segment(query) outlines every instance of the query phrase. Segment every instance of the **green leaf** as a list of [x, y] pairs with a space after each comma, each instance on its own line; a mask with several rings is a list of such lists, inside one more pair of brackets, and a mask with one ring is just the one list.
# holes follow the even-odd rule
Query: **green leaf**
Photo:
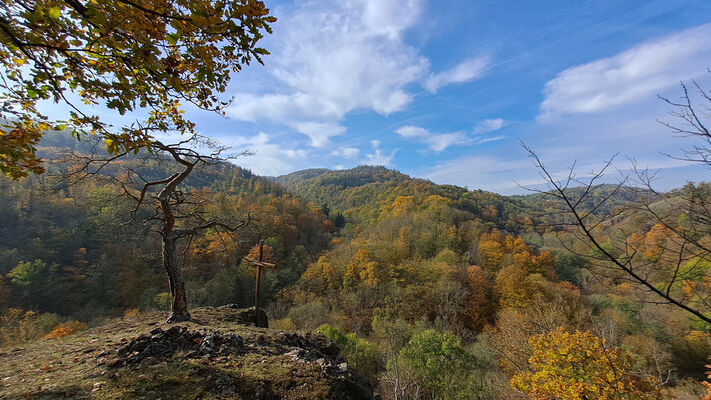
[[52, 7], [49, 11], [48, 15], [53, 19], [59, 19], [61, 16], [61, 11], [59, 7]]
[[171, 46], [176, 44], [178, 40], [179, 38], [180, 40], [180, 34], [178, 33], [171, 33], [167, 35], [166, 34], [166, 39]]

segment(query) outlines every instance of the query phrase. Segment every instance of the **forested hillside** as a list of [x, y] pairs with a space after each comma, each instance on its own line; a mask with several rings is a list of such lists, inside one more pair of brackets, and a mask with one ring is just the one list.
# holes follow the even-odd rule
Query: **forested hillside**
[[[272, 327], [285, 330], [318, 331], [333, 339], [352, 368], [370, 381], [383, 398], [526, 398], [525, 393], [539, 393], [541, 398], [553, 398], [570, 383], [553, 386], [548, 377], [565, 380], [571, 365], [577, 365], [576, 389], [590, 398], [692, 398], [700, 396], [709, 347], [708, 324], [672, 306], [660, 304], [618, 271], [610, 271], [585, 257], [596, 253], [575, 235], [575, 227], [564, 223], [564, 204], [546, 194], [509, 197], [416, 179], [386, 168], [363, 166], [344, 171], [308, 170], [267, 180], [229, 163], [220, 163], [195, 171], [180, 189], [201, 199], [200, 212], [230, 221], [250, 212], [251, 222], [233, 233], [208, 229], [179, 242], [190, 307], [233, 303], [245, 308], [254, 302], [254, 269], [242, 260], [264, 238], [267, 259], [278, 267], [263, 272], [262, 295]], [[17, 181], [0, 179], [0, 344], [4, 346], [56, 336], [102, 324], [108, 319], [170, 308], [170, 295], [160, 263], [160, 239], [147, 225], [131, 221], [129, 209], [118, 184], [110, 179], [69, 179], [66, 174], [77, 159], [60, 157], [70, 139], [59, 134], [47, 137], [38, 154], [55, 154], [46, 174]], [[622, 238], [647, 262], [657, 261], [672, 244], [664, 228], [631, 206], [651, 194], [634, 188], [602, 185], [581, 206], [606, 219], [602, 235], [612, 250]], [[138, 155], [108, 166], [108, 177], [128, 168], [148, 177], [170, 173], [172, 160]], [[668, 290], [691, 293], [706, 284], [709, 262], [701, 255], [685, 260], [680, 267], [696, 271]], [[678, 206], [688, 193], [706, 197], [706, 184], [668, 192], [650, 207], [676, 213], [675, 222], [685, 223]], [[92, 148], [86, 143], [73, 149], [81, 154]], [[664, 275], [650, 275], [650, 281], [662, 284]], [[569, 193], [574, 198], [587, 192], [577, 188]], [[601, 199], [609, 199], [603, 207], [594, 207]], [[570, 352], [574, 358], [555, 358]]]
[[[16, 318], [3, 324], [3, 343], [21, 339], [13, 329], [25, 319], [46, 318], [52, 321], [73, 317], [91, 323], [135, 309], [160, 309], [169, 304], [170, 296], [166, 291], [165, 275], [160, 266], [160, 244], [145, 224], [131, 220], [130, 211], [115, 182], [90, 178], [73, 183], [64, 173], [72, 164], [55, 155], [56, 162], [50, 166], [48, 174], [19, 181], [0, 180], [2, 228], [0, 232], [0, 271], [2, 278], [2, 305], [41, 314], [7, 314], [6, 318]], [[266, 239], [280, 265], [279, 270], [266, 281], [263, 289], [269, 296], [297, 279], [313, 257], [326, 247], [332, 236], [327, 218], [320, 209], [287, 193], [281, 186], [228, 163], [223, 163], [193, 173], [181, 189], [194, 194], [207, 205], [202, 211], [208, 215], [219, 215], [228, 220], [250, 212], [253, 222], [233, 236], [213, 230], [192, 238], [181, 254], [193, 304], [219, 305], [229, 303], [251, 305], [253, 300], [253, 274], [240, 261], [261, 238]], [[170, 172], [171, 165], [168, 160], [152, 159], [148, 162], [138, 156], [107, 167], [118, 172], [128, 165], [146, 176], [159, 176]], [[48, 136], [53, 147], [40, 147], [39, 151], [62, 155], [62, 144], [71, 143], [74, 139]]]

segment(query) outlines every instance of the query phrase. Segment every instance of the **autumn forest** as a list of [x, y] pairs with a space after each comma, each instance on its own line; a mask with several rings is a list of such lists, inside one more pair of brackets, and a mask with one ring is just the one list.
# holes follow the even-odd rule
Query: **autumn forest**
[[[170, 1], [0, 1], [1, 116], [0, 176], [0, 359], [31, 351], [147, 319], [167, 328], [190, 322], [210, 327], [197, 316], [223, 309], [248, 309], [255, 305], [256, 264], [260, 264], [259, 302], [267, 320], [265, 329], [252, 308], [255, 329], [285, 336], [295, 332], [311, 341], [326, 338], [336, 346], [337, 367], [363, 381], [371, 399], [710, 399], [711, 313], [711, 184], [680, 181], [673, 190], [657, 190], [653, 171], [635, 167], [620, 174], [611, 161], [589, 174], [571, 168], [566, 174], [554, 173], [525, 140], [519, 148], [542, 178], [541, 184], [521, 186], [522, 194], [505, 196], [488, 191], [435, 183], [382, 166], [362, 165], [348, 169], [311, 168], [279, 176], [263, 176], [239, 165], [253, 153], [227, 147], [203, 134], [183, 105], [222, 116], [230, 103], [221, 97], [232, 76], [250, 64], [269, 63], [269, 51], [259, 46], [279, 23], [261, 1]], [[711, 155], [711, 136], [708, 127], [709, 90], [691, 80], [678, 87], [682, 100], [659, 99], [672, 113], [664, 126], [670, 136], [683, 136], [669, 157], [707, 168]], [[27, 398], [114, 396], [121, 374], [162, 373], [156, 357], [133, 368], [115, 361], [105, 378], [103, 362], [91, 361], [93, 386], [46, 393], [33, 386], [21, 390], [4, 382], [24, 368], [46, 374], [59, 366], [27, 367], [6, 358], [14, 370], [1, 370], [0, 400], [24, 393]], [[266, 387], [260, 394], [246, 397], [237, 384], [259, 362], [245, 357], [238, 372], [229, 353], [189, 355], [187, 363], [219, 364], [234, 391], [204, 392], [198, 398], [278, 398], [277, 383], [243, 383], [241, 387]], [[128, 344], [136, 356], [138, 340], [163, 340], [163, 331], [130, 331], [112, 347]], [[262, 371], [292, 376], [289, 388], [304, 398], [322, 398], [300, 386], [293, 370]], [[43, 115], [42, 103], [62, 104], [69, 110], [62, 121]], [[91, 347], [97, 358], [129, 351]], [[192, 378], [180, 371], [169, 386], [180, 387]], [[105, 111], [120, 115], [119, 122], [104, 120]], [[190, 339], [202, 346], [206, 338]], [[155, 390], [141, 396], [157, 398]]]

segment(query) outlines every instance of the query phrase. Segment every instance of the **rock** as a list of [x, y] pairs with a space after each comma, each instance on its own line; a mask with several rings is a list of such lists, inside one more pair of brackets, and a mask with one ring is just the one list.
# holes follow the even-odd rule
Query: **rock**
[[213, 353], [215, 348], [215, 341], [213, 335], [209, 335], [204, 337], [200, 346], [199, 351], [202, 354], [206, 354]]
[[259, 311], [259, 320], [257, 320], [256, 311], [255, 307], [243, 309], [235, 304], [229, 304], [218, 307], [218, 309], [230, 309], [239, 310], [239, 312], [229, 316], [228, 320], [249, 326], [254, 326], [262, 328], [268, 328], [268, 316], [261, 308]]
[[285, 354], [285, 355], [290, 357], [296, 360], [300, 359], [300, 353], [303, 351], [300, 349], [295, 349], [291, 351]]
[[261, 384], [258, 384], [255, 390], [254, 398], [260, 400], [265, 398], [266, 396], [266, 392], [267, 392], [265, 387], [264, 384], [260, 383]]
[[[222, 333], [217, 330], [206, 329], [191, 331], [185, 326], [175, 325], [166, 331], [156, 327], [149, 335], [145, 334], [126, 342], [114, 354], [99, 359], [109, 368], [139, 368], [143, 366], [169, 362], [176, 357], [187, 359], [203, 364], [222, 363], [235, 361], [240, 366], [248, 358], [250, 363], [282, 363], [290, 368], [297, 368], [306, 371], [317, 371], [318, 379], [324, 379], [330, 389], [326, 399], [360, 400], [373, 399], [373, 389], [367, 381], [355, 375], [348, 365], [341, 357], [339, 348], [322, 334], [301, 334], [293, 332], [249, 331], [244, 337], [234, 333]], [[277, 394], [282, 395], [298, 389], [300, 382], [298, 378], [285, 387], [273, 386], [268, 376], [253, 385], [245, 386], [236, 375], [218, 371], [215, 375], [211, 376], [208, 390], [214, 398], [233, 397], [260, 399], [273, 398]], [[244, 316], [242, 311], [230, 313], [230, 318]], [[243, 391], [250, 386], [249, 394]], [[249, 358], [241, 357], [250, 354]]]
[[214, 385], [214, 393], [220, 395], [226, 396], [230, 396], [235, 394], [237, 390], [238, 381], [233, 377], [229, 375], [222, 375], [218, 377]]
[[97, 382], [93, 384], [92, 390], [91, 392], [93, 393], [98, 391], [107, 383], [103, 382]]

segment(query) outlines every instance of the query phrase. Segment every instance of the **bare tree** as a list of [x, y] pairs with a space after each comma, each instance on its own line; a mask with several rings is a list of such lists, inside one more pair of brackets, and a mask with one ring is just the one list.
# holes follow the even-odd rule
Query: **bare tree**
[[[528, 189], [547, 194], [562, 203], [565, 217], [562, 225], [570, 228], [578, 243], [582, 243], [586, 251], [577, 250], [565, 244], [572, 251], [584, 255], [591, 261], [597, 272], [608, 273], [608, 277], [630, 282], [640, 289], [642, 302], [669, 304], [684, 310], [711, 325], [711, 276], [708, 271], [711, 260], [711, 187], [705, 184], [695, 185], [689, 184], [679, 191], [661, 192], [654, 189], [655, 173], [638, 168], [633, 162], [633, 174], [625, 175], [614, 185], [603, 185], [601, 180], [612, 164], [614, 157], [605, 163], [600, 170], [582, 178], [577, 176], [573, 166], [563, 178], [555, 177], [531, 148], [523, 145], [548, 186], [546, 190]], [[704, 103], [700, 105], [695, 103], [686, 86], [682, 84], [683, 94], [679, 102], [659, 97], [674, 108], [670, 113], [679, 124], [659, 122], [671, 129], [674, 134], [701, 139], [702, 143], [684, 151], [683, 156], [674, 158], [711, 165], [711, 135], [704, 120], [711, 118], [711, 95], [693, 81], [698, 96]], [[655, 225], [643, 241], [641, 236], [626, 231], [624, 225], [619, 223], [623, 218], [640, 213]], [[631, 192], [635, 200], [612, 212], [602, 212], [614, 198], [624, 192]]]
[[[576, 241], [584, 246], [584, 252], [561, 241], [568, 250], [584, 256], [590, 260], [596, 272], [619, 281], [627, 281], [642, 290], [640, 300], [645, 302], [674, 305], [711, 324], [711, 304], [700, 275], [706, 263], [711, 261], [711, 253], [705, 244], [708, 235], [700, 231], [692, 232], [672, 222], [678, 220], [679, 208], [674, 203], [685, 200], [679, 197], [655, 192], [640, 193], [639, 200], [611, 213], [599, 212], [609, 201], [623, 191], [640, 189], [627, 186], [629, 179], [625, 176], [615, 185], [603, 185], [600, 181], [612, 164], [612, 158], [598, 171], [585, 178], [579, 178], [572, 167], [563, 179], [556, 179], [533, 150], [523, 145], [548, 186], [547, 190], [529, 189], [553, 197], [563, 204], [564, 222], [558, 224], [569, 228]], [[641, 243], [618, 225], [617, 220], [634, 212], [643, 212], [663, 228], [658, 229], [659, 239], [656, 252], [645, 252], [645, 243]]]
[[[199, 195], [184, 191], [182, 187], [189, 176], [197, 169], [222, 162], [228, 159], [220, 155], [227, 149], [217, 146], [215, 142], [203, 137], [191, 136], [190, 138], [174, 144], [165, 144], [155, 139], [152, 143], [153, 153], [143, 155], [140, 160], [169, 161], [175, 166], [176, 172], [161, 178], [150, 178], [136, 166], [136, 163], [126, 162], [117, 170], [115, 166], [118, 159], [129, 157], [127, 153], [107, 157], [73, 154], [74, 166], [68, 173], [68, 177], [75, 181], [91, 177], [100, 177], [116, 184], [120, 189], [120, 196], [129, 200], [132, 204], [126, 223], [140, 223], [160, 236], [162, 265], [167, 275], [172, 298], [171, 313], [168, 318], [168, 322], [177, 322], [191, 319], [188, 311], [185, 284], [179, 259], [179, 242], [184, 244], [183, 252], [187, 251], [193, 236], [209, 229], [216, 229], [231, 233], [251, 222], [251, 217], [248, 213], [236, 220], [226, 221], [208, 217], [204, 209], [208, 199], [201, 199]], [[212, 151], [208, 154], [203, 154], [198, 151], [198, 147], [207, 147]]]

